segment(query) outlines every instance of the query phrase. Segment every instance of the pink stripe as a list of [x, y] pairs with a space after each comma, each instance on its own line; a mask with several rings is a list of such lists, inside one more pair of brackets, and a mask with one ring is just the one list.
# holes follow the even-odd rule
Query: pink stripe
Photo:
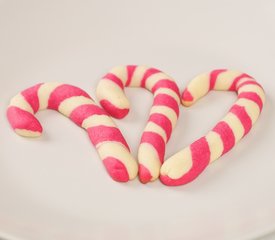
[[24, 96], [24, 97], [26, 101], [30, 104], [35, 114], [39, 109], [39, 101], [38, 94], [37, 94], [39, 89], [42, 84], [41, 82], [40, 84], [36, 84], [35, 86], [28, 88], [20, 93]]
[[58, 110], [58, 108], [60, 104], [62, 101], [71, 97], [78, 96], [83, 96], [89, 98], [91, 97], [86, 93], [86, 92], [81, 89], [77, 87], [66, 84], [64, 84], [62, 85], [57, 87], [51, 94], [48, 101], [48, 109]]
[[127, 71], [128, 77], [125, 85], [128, 86], [130, 85], [134, 71], [135, 71], [137, 66], [135, 65], [128, 65], [127, 67]]
[[182, 100], [184, 101], [188, 101], [189, 102], [193, 101], [193, 97], [189, 90], [187, 88], [183, 91], [182, 96]]
[[122, 80], [114, 74], [113, 73], [109, 73], [103, 77], [103, 79], [107, 79], [115, 83], [122, 89], [124, 88]]
[[38, 132], [42, 132], [42, 127], [38, 120], [34, 117], [34, 115], [28, 112], [17, 107], [12, 106], [7, 109], [7, 116], [8, 120], [11, 125], [13, 129], [17, 129], [28, 130]]
[[161, 88], [166, 88], [172, 90], [179, 96], [180, 96], [180, 92], [178, 87], [176, 83], [174, 81], [167, 79], [162, 79], [164, 80], [159, 80], [152, 88], [152, 92], [155, 93], [155, 91]]
[[197, 174], [201, 172], [202, 172], [209, 163], [210, 159], [210, 151], [208, 143], [205, 137], [202, 137], [194, 142], [190, 145], [190, 149], [191, 151], [193, 164], [191, 170], [189, 171], [194, 171], [194, 174], [198, 175]]
[[237, 86], [236, 88], [237, 92], [241, 87], [248, 85], [255, 85], [260, 87], [261, 88], [263, 87], [258, 83], [255, 81], [249, 80], [251, 81], [246, 81]]
[[122, 109], [117, 107], [107, 100], [101, 100], [100, 103], [103, 108], [113, 117], [118, 118], [116, 119], [121, 119], [125, 117], [128, 114], [129, 110], [128, 108]]
[[223, 147], [224, 147], [222, 155], [223, 154], [224, 154], [234, 147], [235, 143], [235, 137], [233, 132], [229, 125], [226, 122], [222, 121], [221, 121], [214, 127], [212, 131], [213, 131], [219, 134], [223, 143]]
[[247, 113], [245, 109], [245, 107], [241, 106], [235, 104], [230, 110], [230, 112], [236, 115], [241, 122], [244, 129], [244, 135], [246, 135], [250, 130], [252, 126], [252, 122], [251, 119]]
[[214, 89], [215, 84], [220, 73], [221, 74], [223, 72], [228, 71], [225, 69], [216, 69], [218, 70], [213, 70], [210, 74], [210, 80], [209, 87], [209, 91], [213, 89]]
[[122, 162], [118, 159], [113, 157], [108, 157], [104, 159], [103, 158], [103, 163], [108, 173], [109, 173], [113, 180], [121, 182], [126, 182], [129, 180], [129, 176], [126, 168]]
[[253, 92], [242, 92], [242, 93], [238, 95], [239, 100], [241, 98], [248, 99], [256, 103], [259, 107], [260, 111], [262, 111], [263, 105], [262, 99], [261, 98], [257, 93]]
[[84, 104], [74, 109], [71, 113], [69, 117], [73, 122], [80, 126], [81, 126], [83, 121], [87, 118], [93, 115], [107, 115], [105, 111], [100, 107], [92, 104]]
[[[144, 132], [141, 139], [141, 143], [148, 143], [152, 145], [158, 153], [159, 159], [161, 162], [162, 163], [164, 158], [165, 148], [165, 143], [163, 139], [159, 134], [152, 132], [146, 132], [148, 131]], [[149, 161], [151, 160], [149, 159], [148, 159]]]
[[144, 74], [144, 75], [141, 81], [141, 87], [145, 88], [143, 87], [145, 87], [147, 78], [148, 78], [154, 74], [159, 73], [160, 71], [160, 70], [153, 68], [149, 68]]
[[153, 103], [153, 106], [166, 106], [174, 110], [178, 117], [179, 115], [179, 105], [175, 99], [169, 95], [167, 94], [157, 94], [159, 95], [155, 96]]
[[249, 75], [244, 73], [240, 75], [234, 79], [232, 84], [229, 89], [229, 91], [236, 91], [236, 86], [239, 80], [241, 80], [243, 78], [253, 78]]
[[126, 142], [119, 129], [115, 127], [112, 127], [100, 125], [101, 126], [92, 127], [88, 128], [87, 131], [91, 141], [95, 147], [99, 143], [111, 141], [112, 142], [119, 142], [122, 144], [129, 150], [129, 147]]
[[146, 168], [143, 164], [139, 164], [139, 177], [141, 182], [144, 183], [144, 184], [149, 182], [152, 178], [152, 176], [148, 168]]
[[168, 141], [171, 135], [172, 130], [172, 126], [171, 122], [169, 118], [163, 114], [159, 113], [154, 113], [152, 114], [151, 114], [148, 121], [154, 122], [154, 123], [158, 125], [164, 130], [166, 134], [167, 140]]
[[48, 108], [51, 109], [58, 110], [58, 108], [61, 102], [68, 98], [78, 96], [83, 96], [89, 98], [91, 98], [86, 92], [79, 88], [71, 85], [65, 84], [64, 84], [54, 89], [49, 98], [48, 104]]

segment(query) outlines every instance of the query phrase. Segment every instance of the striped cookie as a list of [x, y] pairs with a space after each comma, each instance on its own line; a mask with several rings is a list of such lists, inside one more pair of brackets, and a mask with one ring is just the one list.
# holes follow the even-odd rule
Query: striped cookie
[[136, 177], [138, 168], [135, 159], [131, 156], [129, 148], [125, 140], [120, 131], [112, 120], [102, 108], [96, 105], [90, 96], [86, 92], [79, 88], [71, 85], [60, 83], [50, 82], [38, 84], [23, 91], [13, 97], [7, 110], [7, 117], [12, 127], [17, 134], [26, 137], [37, 137], [41, 135], [42, 131], [42, 127], [40, 123], [34, 115], [37, 111], [45, 109], [50, 109], [58, 111], [70, 119], [79, 126], [87, 130], [90, 140], [96, 148], [110, 176], [116, 181], [125, 182]]
[[125, 117], [129, 111], [129, 102], [124, 92], [124, 87], [140, 87], [145, 88], [154, 94], [154, 99], [152, 107], [150, 111], [149, 119], [142, 136], [138, 152], [139, 172], [139, 177], [142, 183], [146, 183], [155, 180], [159, 175], [160, 168], [164, 158], [166, 144], [177, 121], [179, 114], [180, 95], [177, 85], [171, 77], [157, 69], [144, 66], [139, 66], [130, 65], [126, 66], [119, 66], [114, 68], [100, 80], [97, 89], [97, 96], [103, 108], [114, 117], [119, 118]]
[[188, 107], [205, 95], [211, 90], [223, 90], [236, 91], [238, 95], [238, 99], [223, 119], [208, 133], [203, 137], [194, 142], [168, 159], [161, 167], [161, 181], [167, 185], [173, 186], [185, 184], [193, 180], [212, 162], [233, 148], [241, 138], [243, 138], [249, 131], [258, 118], [262, 110], [265, 99], [265, 94], [263, 88], [249, 75], [235, 71], [223, 69], [221, 70], [215, 70], [209, 73], [199, 75], [190, 82], [182, 95], [182, 104]]

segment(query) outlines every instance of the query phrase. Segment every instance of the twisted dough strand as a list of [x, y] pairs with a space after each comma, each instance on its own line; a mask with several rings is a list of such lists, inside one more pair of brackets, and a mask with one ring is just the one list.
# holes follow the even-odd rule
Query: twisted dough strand
[[37, 137], [41, 135], [43, 129], [40, 123], [34, 115], [38, 110], [49, 109], [56, 110], [69, 118], [79, 126], [83, 128], [87, 131], [91, 141], [96, 148], [107, 170], [112, 178], [117, 181], [125, 182], [136, 177], [138, 168], [136, 162], [130, 153], [129, 148], [125, 140], [120, 131], [112, 120], [102, 108], [96, 105], [90, 96], [86, 92], [79, 88], [71, 85], [60, 83], [51, 82], [38, 84], [23, 91], [16, 95], [11, 101], [7, 111], [7, 116], [11, 125], [17, 134], [26, 137]]
[[155, 180], [159, 175], [159, 171], [164, 158], [166, 144], [177, 121], [179, 113], [180, 96], [178, 86], [171, 77], [157, 69], [144, 66], [127, 65], [129, 66], [119, 66], [114, 68], [106, 75], [100, 81], [97, 88], [97, 96], [104, 109], [114, 117], [119, 118], [126, 116], [129, 111], [129, 102], [124, 92], [124, 87], [140, 87], [145, 88], [154, 94], [154, 99], [149, 118], [141, 139], [141, 141], [138, 152], [139, 172], [139, 179], [144, 183]]
[[165, 161], [161, 168], [161, 180], [164, 184], [173, 186], [185, 184], [193, 180], [212, 162], [233, 148], [241, 138], [243, 138], [249, 131], [258, 118], [262, 110], [263, 105], [265, 101], [265, 94], [263, 88], [249, 75], [235, 71], [223, 69], [219, 69], [208, 73], [199, 75], [190, 82], [182, 95], [182, 102], [184, 106], [190, 106], [206, 94], [211, 90], [223, 90], [236, 91], [238, 95], [238, 99], [223, 119], [208, 133], [203, 137], [194, 142]]

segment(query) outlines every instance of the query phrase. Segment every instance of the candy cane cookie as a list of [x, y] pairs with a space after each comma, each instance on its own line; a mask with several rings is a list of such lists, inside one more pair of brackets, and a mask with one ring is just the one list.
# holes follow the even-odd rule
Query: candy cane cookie
[[159, 70], [143, 66], [127, 65], [129, 66], [119, 66], [114, 68], [106, 75], [99, 82], [96, 93], [102, 107], [114, 117], [119, 118], [126, 116], [129, 111], [129, 102], [124, 92], [124, 87], [140, 87], [145, 88], [154, 94], [154, 99], [147, 125], [146, 126], [141, 138], [141, 141], [138, 152], [139, 172], [139, 177], [142, 183], [146, 183], [154, 180], [158, 178], [161, 165], [163, 162], [165, 151], [165, 146], [169, 139], [172, 131], [177, 121], [179, 113], [180, 95], [177, 85], [172, 78]]
[[75, 123], [86, 130], [92, 143], [96, 148], [100, 157], [103, 161], [105, 167], [112, 178], [116, 181], [125, 182], [136, 177], [138, 168], [137, 163], [130, 153], [129, 148], [122, 134], [113, 121], [101, 107], [97, 106], [93, 100], [86, 92], [79, 88], [71, 85], [60, 83], [51, 82], [38, 84], [23, 91], [13, 97], [7, 110], [7, 117], [10, 124], [17, 134], [26, 137], [37, 137], [41, 135], [42, 131], [42, 127], [40, 123], [34, 115], [38, 110], [49, 109], [56, 110], [72, 120]]
[[212, 162], [233, 148], [241, 138], [247, 134], [260, 115], [265, 99], [265, 94], [263, 88], [249, 75], [235, 71], [220, 69], [205, 74], [199, 75], [190, 82], [182, 95], [182, 104], [187, 107], [192, 105], [199, 99], [205, 95], [211, 90], [220, 90], [237, 91], [238, 98], [225, 117], [208, 133], [171, 157], [162, 165], [160, 178], [163, 183], [167, 185], [173, 186], [185, 184], [193, 180]]

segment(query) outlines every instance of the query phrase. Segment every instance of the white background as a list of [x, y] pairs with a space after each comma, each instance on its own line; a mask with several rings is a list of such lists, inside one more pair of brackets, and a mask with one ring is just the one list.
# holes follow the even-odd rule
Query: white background
[[[0, 0], [0, 161], [0, 231], [17, 239], [36, 240], [61, 240], [111, 239], [132, 240], [141, 239], [176, 240], [180, 239], [197, 240], [237, 240], [252, 239], [275, 230], [275, 173], [274, 144], [275, 130], [274, 104], [275, 84], [274, 75], [275, 53], [275, 0], [257, 1], [249, 0], [239, 1], [211, 0], [207, 1], [159, 0], [74, 1], [56, 0], [41, 1], [37, 0]], [[86, 90], [94, 97], [97, 82], [111, 67], [123, 64], [144, 64], [161, 69], [175, 79], [182, 90], [189, 80], [200, 73], [218, 68], [238, 69], [254, 76], [265, 87], [267, 99], [262, 115], [250, 134], [230, 152], [213, 164], [194, 182], [184, 186], [171, 188], [164, 186], [158, 181], [143, 186], [137, 179], [127, 184], [116, 183], [108, 176], [85, 132], [63, 116], [52, 111], [45, 111], [37, 114], [44, 128], [44, 135], [39, 139], [25, 139], [18, 136], [11, 130], [5, 117], [5, 110], [11, 97], [20, 91], [39, 82], [58, 81], [73, 84]], [[189, 109], [181, 108], [181, 115], [167, 148], [167, 157], [179, 150], [207, 132], [226, 112], [237, 97], [232, 92], [212, 93]], [[141, 89], [126, 89], [133, 107], [126, 118], [117, 122], [135, 154], [152, 101], [151, 93]]]

